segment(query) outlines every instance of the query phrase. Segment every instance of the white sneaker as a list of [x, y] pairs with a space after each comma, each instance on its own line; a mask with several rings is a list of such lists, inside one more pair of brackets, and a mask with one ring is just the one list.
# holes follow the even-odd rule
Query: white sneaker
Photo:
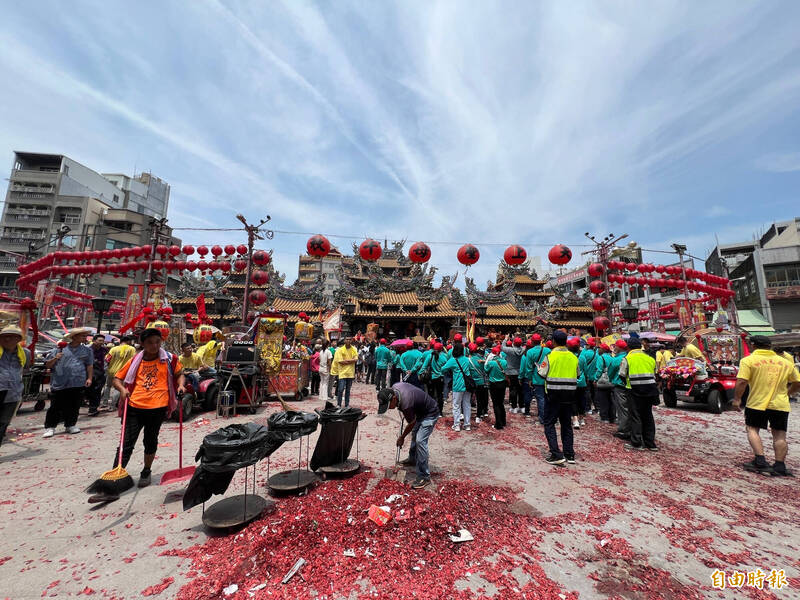
[[471, 426], [468, 424], [464, 426], [464, 431], [471, 431]]
[[476, 417], [475, 421], [477, 425], [478, 424], [481, 422], [481, 418], [480, 417]]
[[67, 433], [71, 434], [75, 434], [80, 433], [80, 429], [76, 426], [72, 426], [66, 429], [66, 431]]
[[49, 438], [54, 436], [55, 430], [54, 428], [47, 428], [41, 437], [45, 438]]
[[460, 424], [455, 424], [457, 425], [452, 426], [452, 430], [458, 432], [462, 431], [461, 430], [461, 428]]
[[579, 424], [581, 426], [585, 426], [585, 421], [584, 419], [580, 419]]

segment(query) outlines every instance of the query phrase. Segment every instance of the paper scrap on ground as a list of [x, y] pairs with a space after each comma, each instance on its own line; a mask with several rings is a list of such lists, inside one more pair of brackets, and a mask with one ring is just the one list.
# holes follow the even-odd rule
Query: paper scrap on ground
[[237, 592], [239, 588], [237, 584], [231, 584], [223, 589], [223, 593], [227, 596], [231, 595]]
[[460, 529], [457, 535], [450, 535], [450, 540], [454, 542], [461, 542], [472, 541], [475, 539], [472, 535], [468, 530], [464, 529]]

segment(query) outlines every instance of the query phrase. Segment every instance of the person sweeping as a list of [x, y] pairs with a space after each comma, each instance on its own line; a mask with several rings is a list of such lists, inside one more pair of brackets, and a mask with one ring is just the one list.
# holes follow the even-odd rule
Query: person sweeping
[[[151, 484], [151, 469], [158, 445], [158, 438], [161, 425], [178, 407], [178, 397], [185, 393], [183, 373], [178, 357], [161, 348], [163, 341], [159, 329], [147, 328], [141, 333], [140, 340], [142, 350], [131, 358], [116, 374], [113, 387], [120, 392], [119, 408], [123, 421], [122, 443], [115, 456], [114, 470], [123, 470], [127, 466], [140, 433], [144, 430], [143, 438], [144, 452], [144, 466], [138, 482], [140, 489]], [[102, 488], [97, 481], [91, 490], [112, 495], [120, 490]]]
[[397, 408], [408, 423], [395, 442], [399, 450], [404, 444], [405, 438], [411, 433], [411, 444], [409, 450], [409, 456], [399, 464], [407, 466], [416, 465], [417, 477], [411, 487], [415, 489], [423, 488], [430, 483], [429, 458], [428, 442], [439, 417], [439, 408], [436, 400], [429, 395], [423, 390], [413, 385], [403, 382], [398, 382], [389, 388], [385, 388], [378, 393], [378, 414], [383, 414], [390, 408]]

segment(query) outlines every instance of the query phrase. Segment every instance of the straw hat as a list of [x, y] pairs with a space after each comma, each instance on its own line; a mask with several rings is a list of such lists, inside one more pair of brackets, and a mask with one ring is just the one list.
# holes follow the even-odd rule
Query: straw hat
[[91, 333], [91, 330], [87, 328], [73, 328], [66, 333], [63, 338], [64, 341], [71, 341], [74, 336], [82, 334], [86, 334], [87, 335]]
[[0, 336], [5, 335], [12, 335], [17, 336], [22, 340], [23, 336], [21, 329], [15, 325], [8, 325], [0, 330]]

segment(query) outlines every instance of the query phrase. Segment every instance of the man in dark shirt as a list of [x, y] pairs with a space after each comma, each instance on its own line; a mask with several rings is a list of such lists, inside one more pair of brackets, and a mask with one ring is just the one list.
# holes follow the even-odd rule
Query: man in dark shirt
[[407, 466], [416, 465], [417, 478], [411, 486], [416, 489], [422, 488], [430, 483], [430, 472], [428, 467], [429, 455], [428, 441], [439, 417], [439, 409], [436, 400], [421, 389], [407, 383], [399, 382], [378, 392], [379, 415], [385, 413], [388, 408], [397, 408], [408, 423], [396, 443], [399, 448], [403, 446], [405, 438], [411, 433], [412, 439], [408, 458], [400, 463]]
[[105, 335], [97, 333], [93, 338], [91, 346], [94, 358], [93, 365], [92, 383], [87, 392], [89, 399], [89, 416], [95, 416], [99, 415], [99, 406], [101, 402], [102, 392], [106, 382], [105, 369], [106, 364], [105, 359], [109, 351], [105, 344]]

